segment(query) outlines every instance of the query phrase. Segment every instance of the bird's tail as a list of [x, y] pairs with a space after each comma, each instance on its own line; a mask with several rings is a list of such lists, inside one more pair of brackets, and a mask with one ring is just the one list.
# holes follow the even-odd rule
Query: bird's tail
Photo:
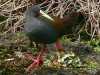
[[84, 17], [82, 13], [80, 12], [76, 12], [75, 10], [70, 12], [66, 15], [65, 14], [63, 20], [66, 25], [68, 26], [69, 25], [70, 26], [77, 25], [84, 22]]

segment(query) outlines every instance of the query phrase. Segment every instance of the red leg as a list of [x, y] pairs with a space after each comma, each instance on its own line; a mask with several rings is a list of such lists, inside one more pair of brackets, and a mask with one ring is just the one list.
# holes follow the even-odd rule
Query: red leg
[[[56, 48], [57, 46], [56, 52], [59, 52], [61, 49], [59, 41], [57, 39], [56, 44]], [[57, 61], [58, 60], [58, 56], [56, 56], [56, 57], [51, 60], [53, 61]]]
[[57, 39], [56, 43], [56, 47], [57, 47], [56, 51], [58, 52], [62, 49], [60, 47], [60, 43]]
[[36, 64], [37, 64], [35, 69], [37, 69], [39, 66], [42, 59], [42, 56], [46, 48], [46, 45], [43, 45], [42, 49], [37, 58], [38, 59], [34, 59], [32, 56], [28, 55], [27, 56], [33, 61], [34, 61], [28, 68], [26, 71], [27, 72]]

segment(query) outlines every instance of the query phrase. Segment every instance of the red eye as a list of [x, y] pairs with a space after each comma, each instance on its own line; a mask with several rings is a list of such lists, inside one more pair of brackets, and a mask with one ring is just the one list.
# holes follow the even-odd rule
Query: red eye
[[39, 9], [34, 9], [36, 11]]

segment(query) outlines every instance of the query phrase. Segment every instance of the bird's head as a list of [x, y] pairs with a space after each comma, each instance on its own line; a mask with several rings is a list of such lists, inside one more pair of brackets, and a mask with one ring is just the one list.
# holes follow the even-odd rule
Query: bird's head
[[43, 16], [46, 18], [47, 18], [53, 21], [53, 18], [51, 17], [43, 11], [41, 10], [39, 5], [34, 5], [30, 7], [29, 6], [27, 13], [28, 15], [36, 17]]

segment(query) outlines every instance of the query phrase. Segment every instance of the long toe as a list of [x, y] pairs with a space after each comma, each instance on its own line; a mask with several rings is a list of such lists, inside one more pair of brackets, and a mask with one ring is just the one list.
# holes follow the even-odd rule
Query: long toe
[[42, 56], [45, 50], [46, 46], [47, 45], [43, 45], [43, 47], [37, 58], [38, 59], [35, 59], [30, 55], [27, 54], [27, 56], [28, 56], [30, 60], [34, 61], [28, 68], [26, 71], [27, 73], [36, 63], [36, 66], [35, 71], [40, 65], [41, 60], [42, 62]]
[[53, 61], [51, 62], [58, 61], [58, 56], [54, 57], [51, 61]]
[[35, 61], [36, 61], [36, 58], [32, 58], [34, 57], [28, 54], [25, 54], [30, 60]]
[[27, 72], [37, 63], [35, 62], [33, 63], [27, 68], [26, 72]]
[[40, 66], [41, 59], [36, 58], [38, 59], [36, 59], [32, 58], [35, 59], [31, 61], [35, 61], [27, 68], [26, 72], [28, 72], [31, 68], [35, 66], [35, 70], [38, 69], [39, 65]]

